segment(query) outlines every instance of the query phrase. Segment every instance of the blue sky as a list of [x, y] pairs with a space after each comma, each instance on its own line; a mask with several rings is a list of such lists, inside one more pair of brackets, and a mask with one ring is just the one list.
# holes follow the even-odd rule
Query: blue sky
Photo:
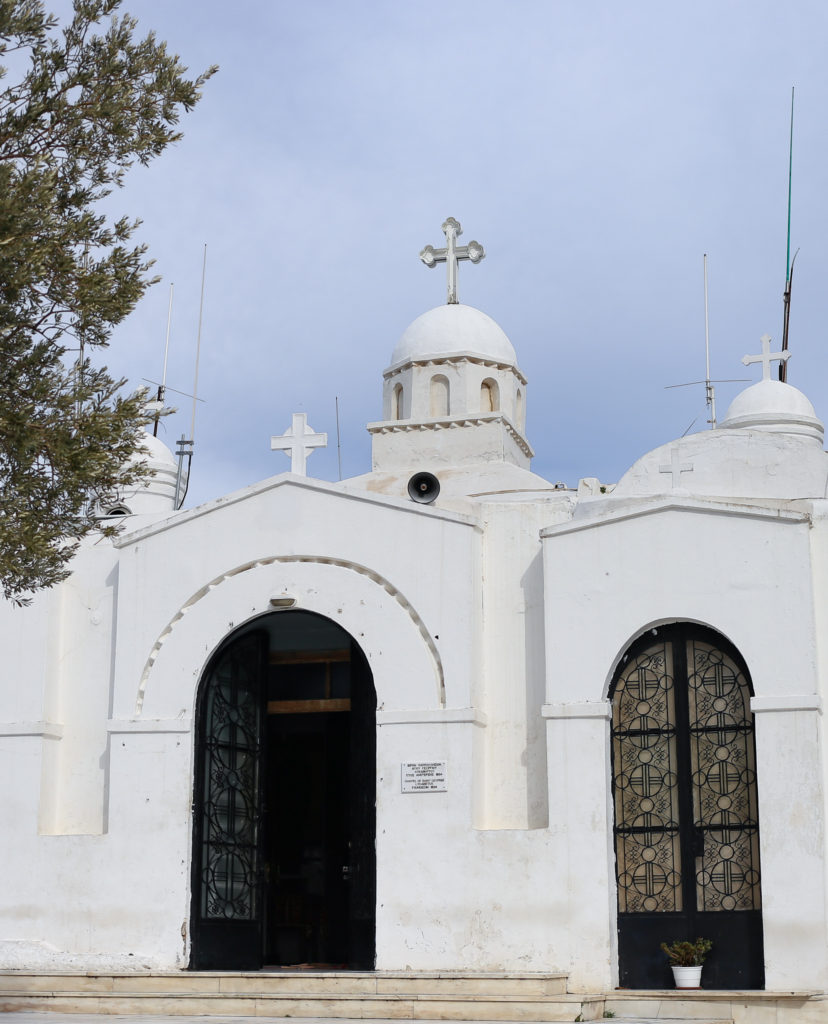
[[[314, 430], [328, 432], [330, 447], [309, 459], [310, 475], [337, 479], [335, 399], [339, 398], [344, 477], [370, 469], [367, 423], [380, 418], [381, 373], [400, 334], [414, 317], [445, 300], [444, 270], [424, 268], [417, 255], [425, 244], [441, 245], [440, 223], [451, 214], [487, 249], [484, 262], [460, 267], [460, 299], [494, 316], [512, 340], [528, 382], [527, 428], [538, 474], [573, 485], [586, 475], [614, 482], [640, 454], [685, 432], [705, 428], [704, 388], [665, 390], [665, 386], [704, 378], [703, 252], [709, 254], [711, 367], [714, 378], [759, 377], [740, 362], [766, 332], [781, 341], [791, 85], [796, 85], [792, 243], [798, 254], [792, 306], [789, 381], [807, 392], [821, 416], [827, 416], [828, 352], [824, 341], [828, 295], [828, 104], [828, 6], [822, 3], [639, 2], [453, 0], [439, 5], [386, 0], [243, 1], [232, 7], [214, 0], [125, 0], [123, 8], [166, 41], [193, 71], [220, 64], [197, 109], [183, 119], [184, 139], [147, 169], [137, 167], [113, 205], [144, 220], [141, 231], [163, 279], [116, 334], [104, 360], [133, 384], [161, 375], [170, 281], [175, 285], [168, 385], [192, 391], [202, 249], [208, 250], [195, 457], [188, 506], [288, 469], [287, 457], [269, 449], [270, 435], [287, 430], [293, 411], [305, 411]], [[181, 398], [181, 410], [164, 423], [168, 443], [190, 429], [190, 403]], [[717, 388], [720, 418], [742, 384]]]

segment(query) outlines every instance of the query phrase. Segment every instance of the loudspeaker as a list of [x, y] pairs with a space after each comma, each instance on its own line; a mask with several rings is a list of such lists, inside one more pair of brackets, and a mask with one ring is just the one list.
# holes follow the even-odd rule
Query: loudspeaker
[[431, 503], [437, 498], [440, 492], [440, 485], [437, 477], [428, 472], [420, 472], [413, 475], [408, 482], [407, 488], [409, 496], [413, 501], [426, 504]]

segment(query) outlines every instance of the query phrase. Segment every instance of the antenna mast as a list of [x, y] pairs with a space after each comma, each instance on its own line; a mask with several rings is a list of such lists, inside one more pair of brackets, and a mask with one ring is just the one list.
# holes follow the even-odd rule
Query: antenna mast
[[194, 444], [194, 431], [198, 385], [199, 362], [202, 331], [203, 308], [205, 284], [207, 251], [207, 243], [204, 244], [201, 289], [199, 314], [197, 338], [197, 347], [193, 393], [193, 401], [190, 436], [190, 443]]
[[[785, 290], [783, 294], [783, 327], [782, 352], [788, 351], [788, 344], [791, 290], [793, 267], [790, 254], [792, 169], [793, 124], [794, 106], [794, 87], [792, 87], [790, 125], [788, 198], [787, 213], [787, 238]], [[782, 360], [779, 365], [778, 377], [780, 381], [787, 382], [787, 360]], [[795, 263], [796, 253], [793, 258]]]
[[[189, 477], [193, 454], [195, 417], [196, 413], [199, 365], [202, 330], [203, 310], [206, 270], [207, 243], [204, 244], [200, 302], [197, 338], [197, 346], [193, 392], [193, 405], [192, 409], [190, 439], [186, 439], [183, 433], [178, 442], [179, 447], [176, 452], [178, 459], [178, 466], [175, 493], [175, 509], [178, 510], [183, 504], [189, 484]], [[188, 458], [187, 487], [184, 489], [184, 476], [183, 467], [185, 458]]]
[[165, 344], [164, 359], [163, 363], [162, 380], [158, 386], [157, 397], [158, 406], [154, 420], [153, 435], [157, 437], [158, 428], [166, 389], [166, 381], [171, 323], [171, 316], [173, 300], [174, 284], [170, 283], [170, 289]]
[[338, 396], [335, 396], [336, 425], [337, 435], [337, 448], [338, 468], [339, 480], [342, 481], [341, 452], [341, 441], [340, 432], [339, 415]]
[[705, 325], [706, 371], [705, 383], [706, 393], [706, 402], [710, 413], [708, 421], [712, 429], [716, 429], [715, 388], [711, 382], [710, 369], [709, 329], [708, 306], [708, 281], [707, 254], [703, 254], [704, 280], [704, 303]]

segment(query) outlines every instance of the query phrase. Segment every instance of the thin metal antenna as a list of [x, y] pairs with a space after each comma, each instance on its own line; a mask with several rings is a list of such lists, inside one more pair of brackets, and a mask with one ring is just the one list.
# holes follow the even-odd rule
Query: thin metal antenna
[[336, 423], [337, 439], [338, 474], [340, 482], [342, 479], [341, 454], [341, 445], [340, 430], [339, 415], [338, 396], [335, 396]]
[[708, 307], [708, 277], [707, 256], [706, 252], [703, 256], [704, 280], [704, 304], [705, 326], [706, 372], [705, 382], [706, 394], [706, 402], [710, 413], [708, 421], [711, 425], [711, 429], [716, 429], [715, 390], [710, 378], [709, 322]]
[[[706, 359], [706, 375], [704, 380], [665, 386], [665, 390], [698, 385], [704, 383], [706, 392], [706, 405], [709, 412], [708, 421], [711, 425], [711, 430], [717, 427], [715, 401], [715, 383], [726, 383], [745, 382], [749, 379], [742, 378], [711, 380], [710, 373], [709, 321], [708, 308], [708, 285], [707, 254], [703, 254], [704, 280], [705, 343]], [[681, 436], [684, 437], [696, 422], [697, 416]]]
[[[791, 216], [792, 170], [793, 127], [794, 105], [794, 87], [792, 87], [790, 125], [789, 158], [789, 172], [787, 218], [787, 238], [785, 290], [783, 294], [783, 327], [782, 352], [788, 351], [788, 343], [791, 291], [793, 267], [790, 254]], [[787, 382], [787, 359], [779, 363], [778, 379], [782, 382]], [[793, 258], [795, 263], [796, 253]]]
[[[165, 392], [168, 391], [191, 399], [195, 397], [190, 393], [181, 391], [169, 386], [165, 386]], [[141, 378], [146, 382], [158, 386], [159, 382], [146, 378]], [[206, 404], [206, 400], [199, 398], [194, 399], [202, 404]]]
[[174, 284], [170, 283], [170, 288], [165, 342], [164, 359], [163, 363], [162, 380], [158, 386], [157, 399], [159, 406], [156, 412], [153, 431], [153, 436], [157, 436], [159, 422], [166, 389], [166, 381], [170, 336], [172, 307], [173, 303]]
[[[186, 439], [183, 434], [178, 443], [179, 447], [176, 452], [178, 463], [174, 503], [176, 510], [180, 509], [185, 499], [189, 487], [191, 466], [194, 447], [194, 432], [196, 409], [198, 401], [198, 381], [205, 285], [207, 250], [207, 245], [205, 242], [203, 257], [200, 303], [197, 338], [197, 350], [196, 354], [190, 438]], [[188, 461], [187, 486], [185, 490], [183, 468], [185, 457]]]
[[198, 383], [199, 365], [201, 341], [204, 297], [206, 270], [207, 246], [205, 242], [204, 246], [200, 303], [197, 338], [197, 348], [195, 368], [195, 374], [193, 390], [193, 400], [190, 435], [190, 444], [194, 444], [194, 430], [196, 410], [196, 400], [198, 392]]

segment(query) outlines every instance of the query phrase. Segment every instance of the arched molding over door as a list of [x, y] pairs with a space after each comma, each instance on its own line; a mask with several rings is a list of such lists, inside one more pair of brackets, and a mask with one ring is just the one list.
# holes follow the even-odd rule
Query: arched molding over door
[[[296, 607], [328, 616], [352, 634], [363, 649], [374, 674], [380, 706], [392, 710], [398, 707], [440, 708], [446, 705], [445, 677], [441, 655], [422, 617], [402, 592], [381, 575], [355, 562], [310, 555], [272, 556], [235, 567], [203, 586], [178, 610], [155, 641], [146, 660], [135, 699], [133, 717], [163, 718], [192, 717], [196, 685], [206, 663], [227, 634], [242, 624], [271, 610], [270, 599], [284, 593], [296, 598]], [[389, 647], [388, 637], [394, 636], [394, 652]]]
[[[621, 642], [609, 671], [605, 676], [602, 694], [603, 698], [611, 701], [614, 687], [621, 667], [628, 657], [632, 648], [646, 641], [647, 637], [657, 637], [660, 630], [681, 623], [686, 627], [709, 631], [714, 634], [735, 650], [739, 651], [739, 644], [735, 638], [716, 628], [709, 621], [693, 618], [664, 617], [650, 620], [644, 628], [639, 628], [627, 635], [626, 639]], [[751, 678], [751, 696], [753, 693], [753, 682]]]
[[764, 985], [759, 849], [758, 794], [750, 674], [738, 651], [720, 634], [692, 623], [673, 623], [648, 630], [622, 655], [608, 693], [612, 703], [612, 771], [618, 912], [620, 985], [635, 988], [660, 988], [669, 985], [669, 972], [659, 942], [703, 936], [712, 939], [715, 947], [706, 968], [705, 985], [714, 988], [760, 988]]

